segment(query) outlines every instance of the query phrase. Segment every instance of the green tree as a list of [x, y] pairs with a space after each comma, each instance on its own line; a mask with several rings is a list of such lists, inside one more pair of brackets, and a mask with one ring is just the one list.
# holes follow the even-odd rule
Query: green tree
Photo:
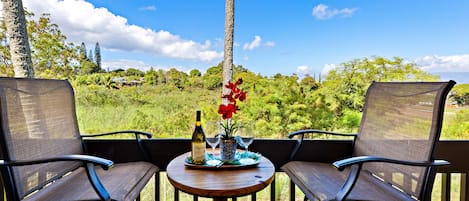
[[96, 66], [98, 71], [101, 71], [102, 70], [101, 61], [101, 56], [100, 47], [98, 42], [96, 42], [95, 49], [95, 60]]
[[193, 69], [189, 72], [189, 76], [192, 77], [199, 77], [203, 74], [197, 69]]
[[7, 37], [6, 30], [6, 24], [4, 20], [0, 20], [0, 76], [10, 77], [14, 77], [14, 73], [13, 66], [11, 60], [10, 50]]
[[220, 76], [222, 73], [222, 63], [220, 63], [216, 66], [213, 66], [207, 69], [206, 73], [202, 76], [203, 84], [204, 88], [210, 89], [212, 90], [221, 87], [223, 82], [223, 78]]
[[145, 77], [145, 83], [151, 85], [158, 85], [158, 76], [157, 71], [154, 70], [152, 66], [145, 74], [144, 79]]
[[178, 69], [172, 68], [166, 73], [167, 83], [167, 84], [171, 84], [177, 87], [177, 88], [182, 89], [186, 87], [187, 85], [187, 83], [188, 75], [184, 72], [176, 70]]
[[[44, 14], [36, 20], [32, 19], [35, 14], [25, 11], [27, 18], [27, 26], [28, 38], [30, 38], [31, 58], [34, 68], [35, 74], [40, 77], [47, 78], [70, 78], [80, 71], [80, 66], [76, 65], [77, 61], [79, 61], [78, 48], [71, 43], [66, 43], [66, 36], [62, 34], [57, 24], [52, 24], [48, 14]], [[6, 51], [9, 47], [9, 40], [7, 40], [4, 31], [0, 38], [2, 42], [0, 45], [1, 55], [0, 71], [3, 75], [12, 76], [11, 72], [12, 70], [12, 63], [10, 55]], [[0, 24], [6, 29], [6, 25], [5, 21], [1, 20]]]
[[156, 74], [157, 74], [158, 84], [165, 84], [167, 83], [166, 74], [165, 76], [165, 71], [163, 69], [159, 69]]
[[87, 59], [80, 61], [79, 74], [84, 75], [92, 74], [93, 73], [97, 72], [96, 69], [96, 64]]
[[202, 73], [197, 69], [193, 69], [189, 72], [188, 85], [190, 85], [191, 87], [202, 88], [203, 86]]
[[103, 72], [103, 71], [94, 60], [92, 50], [89, 50], [88, 56], [87, 57], [86, 50], [87, 52], [86, 46], [84, 42], [82, 42], [80, 46], [75, 48], [78, 55], [76, 56], [76, 60], [78, 60], [79, 64], [78, 70], [78, 74], [83, 75], [91, 74], [96, 73]]
[[86, 46], [84, 42], [82, 42], [79, 48], [79, 55], [80, 55], [79, 59], [82, 60], [86, 60], [87, 58], [86, 52], [87, 52]]
[[455, 85], [450, 94], [450, 98], [454, 101], [460, 106], [469, 105], [469, 84], [457, 84], [459, 85]]
[[438, 77], [432, 75], [418, 68], [416, 64], [410, 63], [406, 63], [400, 58], [389, 59], [382, 57], [371, 57], [373, 58], [357, 59], [343, 63], [339, 65], [334, 69], [328, 72], [327, 76], [318, 92], [323, 94], [326, 98], [325, 102], [334, 113], [337, 121], [330, 124], [338, 126], [342, 120], [343, 115], [345, 110], [356, 111], [361, 111], [363, 107], [364, 101], [365, 93], [372, 81], [433, 81], [438, 79]]
[[49, 14], [43, 14], [37, 21], [31, 20], [28, 21], [28, 30], [31, 39], [33, 60], [35, 70], [40, 77], [45, 77], [68, 78], [74, 75], [77, 67], [73, 64], [77, 57], [76, 48], [71, 44], [66, 44], [66, 36], [62, 34], [57, 24], [51, 23]]
[[89, 61], [93, 62], [94, 63], [95, 63], [92, 50], [90, 48], [88, 56]]
[[125, 76], [125, 70], [121, 68], [120, 68], [110, 71], [111, 74], [115, 76], [119, 76], [120, 77]]
[[307, 75], [301, 80], [300, 84], [301, 86], [308, 90], [315, 90], [319, 88], [320, 83], [315, 80], [314, 78], [309, 75]]
[[125, 76], [127, 76], [132, 77], [130, 76], [139, 77], [144, 77], [145, 73], [142, 71], [138, 69], [134, 68], [128, 68], [125, 72]]

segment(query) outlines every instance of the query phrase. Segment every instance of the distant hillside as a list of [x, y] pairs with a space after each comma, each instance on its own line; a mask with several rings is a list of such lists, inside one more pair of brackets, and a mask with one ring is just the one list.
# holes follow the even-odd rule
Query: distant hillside
[[469, 72], [435, 72], [431, 74], [439, 75], [442, 81], [443, 80], [453, 80], [457, 82], [457, 84], [461, 84], [466, 83], [464, 84], [469, 84]]

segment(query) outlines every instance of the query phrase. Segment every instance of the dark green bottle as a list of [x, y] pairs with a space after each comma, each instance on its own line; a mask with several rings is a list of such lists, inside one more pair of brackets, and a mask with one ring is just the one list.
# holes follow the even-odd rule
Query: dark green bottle
[[192, 153], [191, 151], [192, 158], [192, 162], [195, 164], [205, 164], [205, 155], [206, 147], [205, 142], [206, 138], [201, 124], [201, 111], [197, 109], [196, 114], [196, 122], [193, 134], [192, 135]]

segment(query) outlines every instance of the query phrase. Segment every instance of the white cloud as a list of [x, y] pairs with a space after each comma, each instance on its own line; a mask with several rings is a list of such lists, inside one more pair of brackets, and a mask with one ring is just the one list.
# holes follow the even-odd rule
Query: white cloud
[[[437, 55], [420, 57], [415, 59], [412, 61], [403, 61], [409, 63], [414, 63], [421, 67], [424, 71], [432, 73], [441, 72], [469, 72], [469, 54], [464, 54], [460, 55], [440, 56]], [[325, 64], [321, 72], [322, 75], [326, 75], [331, 70], [338, 66], [335, 64]], [[297, 70], [298, 73], [298, 67]]]
[[274, 47], [275, 46], [275, 42], [271, 41], [267, 41], [264, 45], [268, 47]]
[[[149, 70], [151, 67], [151, 65], [147, 64], [142, 61], [134, 60], [120, 59], [118, 60], [111, 60], [103, 61], [102, 64], [103, 69], [108, 70], [124, 69], [133, 68], [145, 71]], [[154, 67], [155, 69], [157, 68], [155, 67]]]
[[335, 64], [325, 64], [321, 72], [321, 75], [325, 75], [323, 76], [327, 75], [330, 70], [332, 70], [338, 66]]
[[139, 10], [151, 11], [155, 11], [156, 10], [156, 6], [152, 5], [148, 6], [139, 8], [141, 9]]
[[142, 52], [172, 58], [197, 60], [202, 61], [213, 61], [222, 58], [223, 53], [212, 50], [210, 41], [206, 41], [202, 44], [190, 40], [184, 39], [167, 31], [163, 30], [158, 31], [134, 25], [128, 23], [126, 18], [113, 14], [105, 8], [97, 8], [90, 3], [83, 0], [23, 0], [24, 6], [38, 16], [43, 13], [50, 13], [52, 22], [58, 24], [63, 33], [67, 36], [69, 41], [79, 44], [84, 41], [87, 44], [93, 44], [98, 41], [102, 48], [110, 50], [118, 50], [132, 52]]
[[311, 74], [311, 70], [310, 67], [309, 67], [305, 65], [300, 65], [302, 66], [298, 66], [296, 69], [296, 74], [301, 77], [306, 75], [310, 75]]
[[259, 47], [261, 45], [261, 41], [262, 41], [261, 37], [256, 35], [257, 36], [255, 36], [253, 41], [249, 43], [245, 43], [243, 46], [243, 49], [246, 50], [253, 50], [255, 48]]
[[328, 5], [320, 4], [313, 8], [312, 15], [317, 19], [324, 20], [332, 18], [336, 16], [340, 16], [347, 17], [352, 15], [359, 9], [355, 8], [351, 8], [335, 9], [329, 9]]
[[146, 71], [150, 70], [150, 68], [157, 70], [159, 69], [168, 70], [171, 68], [175, 68], [181, 71], [186, 71], [188, 70], [180, 66], [166, 66], [156, 65], [158, 66], [151, 65], [139, 60], [122, 59], [118, 59], [116, 60], [111, 60], [103, 61], [102, 64], [104, 70], [110, 70], [110, 71], [118, 69], [123, 69], [125, 70], [129, 68], [133, 68], [138, 69], [142, 71]]
[[268, 47], [273, 47], [275, 46], [275, 42], [271, 41], [268, 41], [263, 44], [262, 43], [262, 38], [260, 36], [256, 35], [253, 41], [249, 43], [245, 43], [243, 46], [243, 50], [252, 50], [261, 46], [262, 45]]
[[460, 55], [440, 56], [437, 55], [427, 56], [426, 56], [415, 59], [414, 61], [417, 65], [422, 67], [422, 69], [428, 72], [469, 72], [469, 54], [464, 54]]

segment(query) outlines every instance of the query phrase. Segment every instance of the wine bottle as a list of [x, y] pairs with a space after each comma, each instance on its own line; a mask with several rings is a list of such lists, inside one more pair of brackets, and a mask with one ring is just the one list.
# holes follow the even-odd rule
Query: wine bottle
[[205, 164], [205, 155], [206, 147], [205, 142], [206, 138], [201, 124], [201, 111], [197, 109], [196, 114], [196, 122], [194, 130], [192, 136], [192, 155], [191, 153], [192, 158], [192, 162], [195, 164]]

